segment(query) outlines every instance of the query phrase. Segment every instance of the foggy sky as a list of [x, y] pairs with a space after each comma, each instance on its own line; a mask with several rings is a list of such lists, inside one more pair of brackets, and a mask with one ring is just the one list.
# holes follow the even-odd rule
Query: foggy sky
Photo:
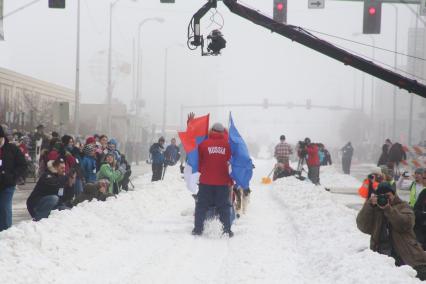
[[[282, 37], [230, 13], [221, 2], [217, 10], [223, 15], [225, 22], [222, 31], [227, 41], [227, 46], [220, 57], [200, 57], [200, 50], [191, 51], [186, 48], [186, 34], [188, 22], [192, 16], [206, 1], [200, 0], [176, 0], [176, 4], [160, 4], [158, 0], [139, 0], [137, 4], [129, 0], [121, 0], [114, 9], [113, 26], [113, 52], [119, 55], [121, 61], [132, 63], [133, 41], [136, 37], [137, 24], [144, 18], [161, 17], [166, 20], [163, 24], [152, 22], [146, 23], [142, 29], [142, 96], [146, 101], [146, 110], [154, 123], [161, 125], [163, 99], [164, 49], [169, 46], [168, 75], [168, 122], [177, 126], [180, 122], [180, 105], [240, 103], [262, 103], [265, 98], [271, 103], [304, 103], [310, 98], [313, 104], [359, 107], [361, 73], [336, 61]], [[0, 65], [5, 68], [74, 89], [75, 80], [76, 16], [77, 1], [67, 1], [67, 8], [63, 10], [47, 9], [47, 0], [42, 1], [4, 20], [5, 41], [0, 43]], [[309, 135], [315, 141], [323, 141], [328, 144], [338, 145], [345, 141], [336, 133], [346, 112], [279, 108], [256, 108], [236, 109], [194, 109], [197, 114], [211, 113], [212, 119], [227, 123], [228, 112], [232, 110], [236, 123], [245, 137], [252, 140], [277, 141], [280, 134], [284, 133], [292, 143]], [[81, 98], [83, 103], [104, 103], [106, 96], [106, 67], [107, 57], [109, 0], [81, 0]], [[307, 0], [289, 0], [288, 23], [317, 31], [371, 44], [370, 35], [353, 36], [362, 31], [362, 2], [326, 1], [324, 10], [312, 10], [307, 8]], [[394, 37], [394, 8], [388, 4], [383, 4], [381, 34], [375, 36], [377, 46], [393, 49]], [[406, 54], [408, 28], [414, 26], [414, 16], [405, 5], [399, 5], [398, 51]], [[114, 96], [129, 105], [133, 95], [131, 74], [115, 78]], [[315, 34], [329, 41], [371, 57], [371, 48], [359, 46], [336, 39]], [[272, 0], [246, 0], [245, 3], [269, 15], [272, 13]], [[5, 14], [29, 2], [25, 0], [5, 0]], [[393, 66], [394, 54], [376, 51], [376, 59]], [[210, 23], [208, 15], [202, 20], [202, 31], [205, 36], [216, 26], [207, 27]], [[366, 86], [368, 103], [371, 79], [367, 77]], [[399, 55], [398, 64], [403, 66], [407, 59]], [[176, 44], [184, 44], [184, 49]]]

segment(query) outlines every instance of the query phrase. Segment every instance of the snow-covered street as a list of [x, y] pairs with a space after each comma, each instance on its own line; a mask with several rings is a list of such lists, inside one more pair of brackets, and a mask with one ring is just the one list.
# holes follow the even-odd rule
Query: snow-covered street
[[[317, 186], [291, 178], [282, 179], [271, 185], [261, 185], [259, 177], [267, 171], [269, 161], [258, 161], [252, 185], [253, 190], [248, 212], [234, 223], [233, 229], [235, 236], [231, 239], [221, 236], [220, 222], [216, 221], [208, 222], [203, 237], [192, 236], [194, 202], [176, 168], [168, 171], [164, 182], [150, 183], [150, 176], [144, 176], [135, 181], [136, 190], [118, 196], [105, 202], [84, 203], [68, 211], [55, 212], [48, 218], [37, 223], [29, 221], [23, 222], [0, 234], [0, 283], [418, 283], [414, 270], [407, 266], [396, 268], [392, 259], [372, 252], [368, 248], [370, 238], [357, 230], [355, 222], [356, 211], [345, 206], [345, 200]], [[360, 183], [351, 177], [339, 174], [332, 168], [325, 167], [321, 173], [322, 185], [329, 187], [352, 187]]]

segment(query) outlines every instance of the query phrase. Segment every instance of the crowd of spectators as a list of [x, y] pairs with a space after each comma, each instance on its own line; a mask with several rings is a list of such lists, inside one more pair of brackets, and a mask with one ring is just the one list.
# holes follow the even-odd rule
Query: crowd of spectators
[[[105, 135], [97, 135], [89, 136], [83, 141], [66, 134], [61, 136], [55, 131], [49, 135], [45, 133], [43, 125], [39, 125], [35, 133], [23, 133], [9, 130], [6, 125], [1, 128], [0, 136], [2, 144], [0, 155], [0, 162], [5, 156], [10, 160], [14, 159], [14, 163], [6, 162], [10, 169], [2, 175], [0, 175], [0, 179], [9, 178], [12, 182], [7, 183], [8, 191], [0, 189], [0, 192], [11, 192], [7, 195], [0, 196], [0, 219], [6, 220], [1, 227], [0, 231], [6, 229], [11, 226], [11, 205], [16, 183], [24, 184], [27, 174], [34, 175], [37, 181], [27, 201], [28, 211], [35, 221], [48, 217], [52, 210], [59, 210], [70, 209], [82, 201], [95, 199], [104, 201], [107, 197], [117, 195], [123, 190], [129, 190], [131, 167], [125, 156], [119, 150], [117, 139], [110, 139]], [[6, 153], [11, 152], [13, 156]]]

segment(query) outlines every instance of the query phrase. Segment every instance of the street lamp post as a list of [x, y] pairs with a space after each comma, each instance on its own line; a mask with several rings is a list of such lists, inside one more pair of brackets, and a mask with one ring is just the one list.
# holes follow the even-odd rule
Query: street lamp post
[[[162, 124], [162, 134], [165, 138], [165, 130], [167, 121], [167, 114], [166, 116], [167, 108], [167, 95], [168, 89], [167, 91], [168, 83], [168, 51], [172, 46], [168, 46], [170, 47], [166, 47], [165, 51], [164, 64], [164, 78], [163, 97], [163, 105]], [[182, 44], [175, 44], [174, 46], [184, 47], [183, 46]]]
[[80, 0], [78, 0], [77, 5], [77, 36], [76, 45], [77, 43], [76, 52], [76, 62], [75, 93], [75, 97], [74, 118], [74, 132], [75, 136], [79, 136], [80, 116], [80, 96], [79, 89], [80, 67]]
[[[117, 3], [122, 0], [116, 0], [110, 3], [109, 14], [109, 43], [108, 50], [107, 81], [107, 102], [108, 106], [107, 117], [107, 132], [108, 136], [111, 136], [112, 111], [112, 93], [113, 89], [112, 82], [112, 29], [113, 23], [112, 25], [113, 15], [113, 9]], [[132, 0], [135, 2], [138, 0]]]
[[141, 42], [140, 44], [141, 38], [141, 29], [144, 24], [149, 21], [156, 21], [160, 23], [161, 23], [165, 22], [163, 18], [156, 17], [154, 18], [148, 18], [141, 21], [138, 26], [137, 48], [137, 66], [136, 87], [136, 102], [135, 100], [136, 108], [136, 116], [138, 117], [140, 113], [140, 104], [139, 106], [141, 95], [141, 78], [142, 74], [141, 63], [142, 57]]
[[[395, 11], [395, 24], [394, 47], [395, 51], [394, 56], [394, 70], [396, 73], [397, 67], [397, 56], [398, 46], [397, 42], [398, 36], [398, 8], [395, 4], [391, 5], [394, 7]], [[393, 95], [393, 118], [392, 133], [392, 137], [394, 141], [396, 138], [396, 118], [397, 114], [396, 112], [397, 92], [397, 88], [398, 87], [394, 86]]]

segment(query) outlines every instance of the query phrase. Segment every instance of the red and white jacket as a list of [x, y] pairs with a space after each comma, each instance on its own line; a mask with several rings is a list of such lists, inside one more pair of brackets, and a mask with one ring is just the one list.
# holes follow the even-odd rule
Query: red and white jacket
[[232, 180], [229, 174], [229, 167], [228, 162], [231, 157], [231, 152], [229, 143], [224, 134], [213, 131], [209, 133], [209, 138], [201, 143], [198, 148], [199, 158], [199, 171], [201, 175], [199, 180], [201, 184], [212, 185], [228, 185], [232, 184]]

